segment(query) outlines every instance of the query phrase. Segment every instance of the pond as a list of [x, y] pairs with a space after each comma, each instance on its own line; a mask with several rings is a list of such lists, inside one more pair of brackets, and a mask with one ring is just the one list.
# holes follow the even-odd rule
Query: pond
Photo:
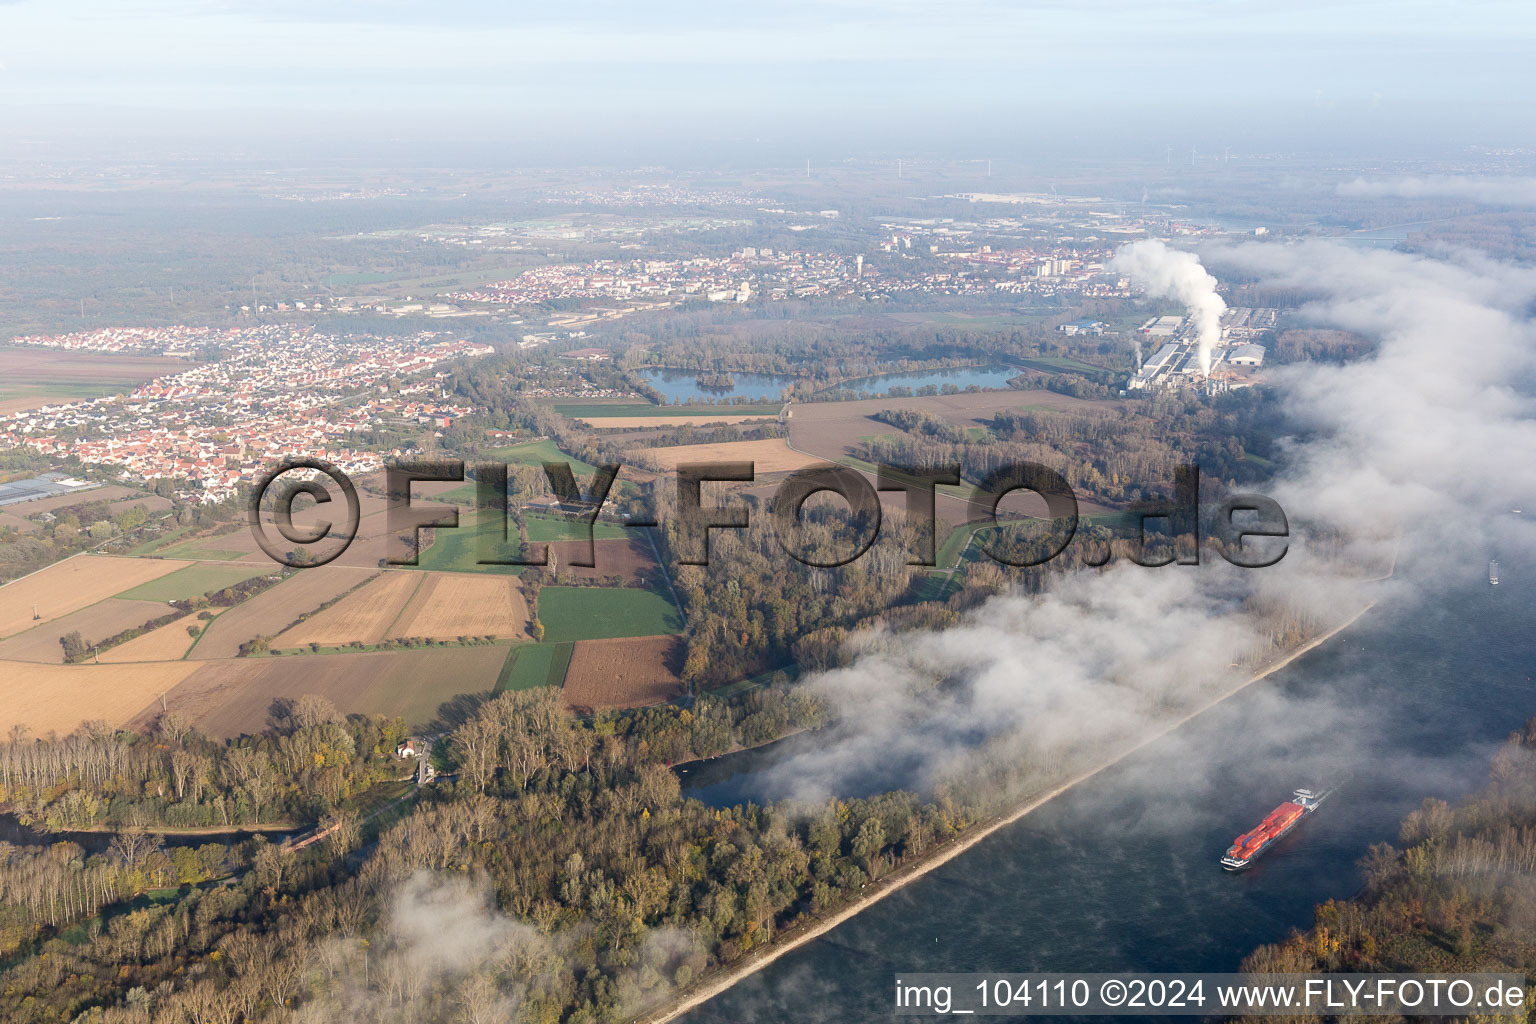
[[675, 369], [647, 369], [635, 371], [634, 376], [657, 390], [667, 402], [713, 401], [743, 399], [753, 401], [776, 401], [782, 399], [796, 378], [788, 375], [734, 372], [729, 374], [733, 381], [731, 387], [701, 386], [697, 379], [703, 371]]
[[1019, 368], [1003, 364], [960, 367], [933, 370], [896, 372], [845, 381], [823, 392], [843, 391], [868, 392], [874, 395], [886, 395], [896, 386], [915, 390], [929, 386], [940, 388], [950, 385], [961, 391], [971, 387], [983, 389], [1006, 389], [1008, 380], [1022, 372]]

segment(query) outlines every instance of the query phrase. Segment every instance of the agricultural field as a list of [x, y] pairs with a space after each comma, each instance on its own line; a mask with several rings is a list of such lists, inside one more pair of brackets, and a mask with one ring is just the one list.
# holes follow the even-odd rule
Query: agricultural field
[[[412, 729], [424, 729], [442, 716], [451, 719], [461, 713], [466, 700], [489, 694], [494, 689], [509, 651], [502, 645], [475, 647], [420, 649], [372, 653], [262, 657], [205, 663], [173, 662], [168, 665], [193, 668], [167, 696], [167, 707], [185, 716], [192, 724], [212, 737], [226, 738], [263, 729], [273, 700], [317, 693], [330, 699], [343, 714], [360, 713], [402, 717]], [[114, 671], [138, 666], [114, 666]]]
[[628, 588], [578, 587], [545, 586], [539, 589], [538, 613], [545, 630], [545, 642], [551, 642], [645, 636], [681, 632], [683, 621], [669, 599], [649, 590]]
[[119, 594], [123, 599], [165, 602], [188, 599], [223, 589], [258, 575], [275, 574], [281, 567], [275, 564], [270, 569], [217, 565], [198, 564], [191, 565]]
[[[520, 565], [481, 565], [478, 561], [483, 555], [483, 544], [488, 543], [493, 551], [502, 545], [501, 524], [492, 516], [467, 515], [461, 512], [460, 527], [434, 530], [432, 543], [418, 551], [416, 569], [431, 571], [510, 575], [520, 575], [527, 567]], [[515, 547], [517, 538], [509, 523], [509, 544]], [[532, 532], [532, 517], [528, 523]]]
[[63, 666], [16, 662], [0, 662], [0, 734], [17, 724], [28, 726], [32, 736], [67, 735], [85, 721], [102, 720], [118, 728], [141, 714], [148, 719], [151, 705], [158, 711], [160, 695], [175, 688], [198, 668], [195, 663], [173, 661], [145, 664]]
[[655, 414], [664, 408], [638, 397], [628, 398], [594, 399], [583, 401], [557, 401], [550, 407], [559, 414], [574, 419], [583, 419], [608, 416], [641, 416]]
[[587, 579], [612, 576], [622, 577], [628, 585], [643, 585], [659, 567], [652, 547], [643, 530], [636, 529], [625, 531], [631, 535], [621, 539], [596, 539], [591, 546], [595, 567], [579, 567], [572, 564], [572, 558], [586, 558], [588, 554], [587, 545], [585, 541], [570, 541], [551, 543], [550, 548], [555, 557], [559, 575]]
[[377, 570], [328, 565], [301, 570], [283, 582], [218, 615], [204, 632], [189, 656], [200, 660], [235, 658], [242, 644], [258, 636], [275, 636], [297, 620], [300, 615], [338, 597], [377, 574]]
[[[560, 516], [533, 512], [525, 513], [525, 525], [530, 543], [562, 542], [586, 537], [587, 526], [577, 521]], [[635, 531], [610, 522], [598, 521], [592, 524], [591, 534], [595, 541], [628, 539]]]
[[783, 403], [768, 403], [752, 405], [692, 406], [658, 406], [650, 403], [619, 400], [608, 404], [598, 401], [583, 403], [560, 403], [553, 406], [556, 412], [569, 418], [585, 421], [604, 420], [612, 418], [647, 419], [660, 417], [694, 423], [721, 422], [723, 417], [777, 418]]
[[23, 502], [17, 502], [4, 506], [5, 512], [23, 517], [29, 517], [37, 514], [84, 503], [102, 501], [129, 501], [128, 507], [137, 502], [142, 502], [149, 506], [151, 502], [166, 500], [129, 487], [116, 485], [107, 485], [65, 494], [55, 494]]
[[157, 495], [140, 493], [135, 492], [129, 496], [113, 500], [109, 508], [110, 514], [115, 517], [137, 506], [142, 505], [150, 514], [168, 511], [173, 507], [173, 503], [168, 499]]
[[194, 641], [188, 630], [191, 626], [201, 627], [205, 624], [192, 613], [101, 653], [98, 660], [103, 664], [114, 664], [134, 662], [174, 661], [182, 658]]
[[[214, 561], [236, 561], [272, 567], [278, 564], [263, 551], [249, 528], [243, 528], [215, 536], [196, 536], [188, 538], [183, 531], [135, 549], [133, 553]], [[382, 476], [359, 477], [360, 520], [356, 537], [334, 564], [355, 567], [377, 567], [381, 558], [388, 556], [402, 557], [409, 552], [403, 543], [391, 544], [385, 496], [363, 489], [376, 483], [382, 487]], [[315, 530], [322, 522], [344, 518], [344, 510], [301, 502], [293, 514], [296, 529], [307, 531]], [[433, 512], [433, 497], [454, 484], [423, 484], [413, 490], [413, 507]], [[312, 551], [324, 548], [323, 543], [309, 546]], [[285, 542], [278, 542], [281, 549], [292, 547]]]
[[423, 581], [418, 574], [385, 571], [363, 586], [277, 636], [273, 646], [288, 648], [316, 643], [326, 646], [340, 646], [355, 642], [374, 644], [391, 634], [390, 630]]
[[792, 471], [823, 463], [825, 459], [796, 452], [781, 438], [753, 441], [743, 441], [635, 449], [626, 453], [627, 458], [649, 468], [666, 472], [674, 471], [679, 464], [719, 462], [753, 462], [758, 475]]
[[563, 686], [575, 646], [572, 642], [519, 645], [513, 647], [497, 683], [497, 691], [532, 689], [541, 686]]
[[872, 417], [882, 410], [920, 410], [962, 428], [978, 427], [1000, 411], [1073, 410], [1107, 407], [1113, 403], [1085, 400], [1042, 390], [1021, 391], [1009, 390], [907, 398], [879, 398], [854, 401], [795, 404], [788, 422], [791, 443], [797, 448], [833, 461], [855, 453], [860, 438], [895, 432], [895, 428]]
[[546, 439], [512, 446], [486, 450], [483, 454], [484, 461], [497, 460], [516, 465], [539, 466], [547, 462], [565, 462], [570, 464], [573, 472], [581, 478], [593, 473], [594, 467], [562, 451], [553, 440]]
[[[149, 550], [158, 557], [204, 561], [229, 561], [249, 557], [252, 552], [246, 550], [241, 544], [242, 534], [237, 532], [226, 537], [197, 538], [161, 547], [150, 546]], [[255, 547], [253, 541], [250, 546]]]
[[647, 636], [627, 639], [582, 640], [576, 643], [565, 678], [563, 697], [567, 706], [580, 710], [639, 707], [662, 703], [681, 694], [685, 690], [680, 674], [685, 654], [682, 638], [674, 636]]
[[97, 643], [127, 629], [138, 627], [172, 610], [162, 603], [116, 599], [110, 598], [0, 641], [0, 660], [30, 661], [63, 665], [64, 658], [59, 638], [77, 630], [87, 643]]
[[518, 580], [501, 575], [455, 574], [431, 573], [423, 579], [416, 574], [397, 573], [392, 575], [420, 581], [421, 586], [401, 613], [388, 635], [399, 637], [425, 637], [435, 639], [452, 639], [462, 636], [490, 636], [519, 639], [528, 636], [530, 613]]
[[184, 360], [161, 357], [82, 352], [26, 347], [0, 346], [0, 415], [37, 408], [45, 405], [103, 397], [131, 391], [135, 386], [156, 377], [189, 369], [196, 364]]
[[124, 591], [171, 573], [186, 566], [184, 561], [135, 559], [92, 555], [81, 555], [64, 560], [38, 572], [0, 587], [0, 637], [11, 636], [90, 606]]

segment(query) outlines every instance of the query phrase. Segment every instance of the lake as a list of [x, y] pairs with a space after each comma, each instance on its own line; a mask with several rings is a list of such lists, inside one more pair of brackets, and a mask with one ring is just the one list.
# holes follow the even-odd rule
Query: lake
[[786, 391], [797, 378], [787, 375], [731, 372], [735, 385], [729, 388], [701, 387], [696, 379], [700, 371], [672, 369], [635, 370], [634, 376], [656, 389], [668, 402], [713, 401], [741, 399], [753, 401], [777, 401], [783, 398]]
[[[775, 401], [782, 399], [796, 378], [786, 375], [733, 372], [734, 386], [730, 388], [701, 387], [697, 382], [698, 371], [673, 369], [635, 370], [635, 376], [652, 386], [669, 402], [736, 400]], [[986, 389], [1006, 389], [1007, 381], [1021, 372], [1019, 368], [1002, 364], [933, 370], [896, 372], [849, 380], [817, 393], [824, 394], [841, 390], [861, 391], [876, 395], [886, 395], [892, 388], [903, 387], [915, 390], [927, 386], [942, 388], [947, 384], [961, 390], [971, 387]]]
[[970, 387], [984, 389], [1006, 389], [1008, 380], [1020, 374], [1021, 368], [1000, 364], [995, 365], [962, 367], [932, 370], [888, 373], [841, 382], [826, 391], [841, 391], [868, 392], [876, 396], [888, 394], [894, 387], [903, 387], [915, 390], [929, 386], [941, 388], [949, 384], [962, 391]]

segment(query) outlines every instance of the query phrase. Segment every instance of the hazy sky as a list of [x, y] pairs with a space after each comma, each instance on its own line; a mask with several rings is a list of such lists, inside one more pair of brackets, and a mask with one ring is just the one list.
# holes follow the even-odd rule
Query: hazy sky
[[507, 127], [604, 125], [708, 134], [853, 126], [896, 131], [982, 126], [1016, 132], [1092, 112], [1133, 125], [1154, 119], [1257, 133], [1251, 120], [1307, 124], [1338, 133], [1387, 124], [1410, 134], [1425, 115], [1462, 128], [1509, 134], [1528, 117], [1536, 14], [1523, 2], [1255, 3], [1196, 0], [1073, 0], [1066, 2], [835, 0], [812, 3], [570, 2], [541, 4], [388, 0], [0, 0], [0, 117], [15, 131], [55, 133], [158, 118], [160, 124], [215, 125], [226, 116], [344, 115], [326, 130], [423, 130], [424, 123], [483, 133]]

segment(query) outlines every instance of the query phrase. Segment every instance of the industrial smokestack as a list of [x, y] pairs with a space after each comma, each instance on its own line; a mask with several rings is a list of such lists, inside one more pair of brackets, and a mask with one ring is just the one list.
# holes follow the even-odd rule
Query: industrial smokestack
[[1143, 364], [1143, 353], [1140, 341], [1137, 339], [1132, 343], [1134, 344], [1135, 362], [1137, 372], [1141, 371]]
[[1218, 281], [1204, 269], [1196, 254], [1170, 248], [1160, 240], [1141, 240], [1122, 247], [1109, 264], [1108, 270], [1127, 276], [1144, 289], [1148, 296], [1156, 298], [1173, 298], [1184, 303], [1196, 326], [1200, 372], [1208, 377], [1212, 364], [1212, 351], [1220, 338], [1220, 320], [1227, 307], [1216, 291]]

